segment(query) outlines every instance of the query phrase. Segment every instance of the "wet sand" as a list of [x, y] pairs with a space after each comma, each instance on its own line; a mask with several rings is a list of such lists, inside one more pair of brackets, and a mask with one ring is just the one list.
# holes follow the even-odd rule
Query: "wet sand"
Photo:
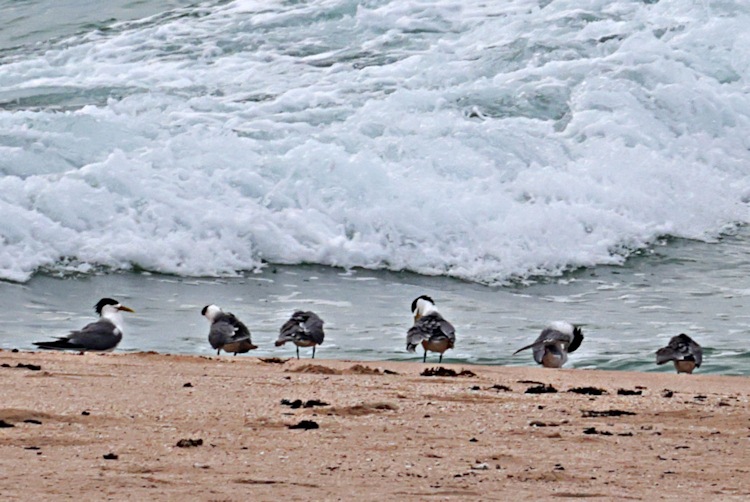
[[438, 365], [396, 362], [263, 359], [238, 356], [211, 357], [139, 353], [107, 355], [0, 351], [0, 374], [3, 390], [0, 405], [0, 498], [4, 500], [270, 500], [282, 497], [288, 500], [480, 500], [594, 498], [647, 500], [662, 499], [745, 499], [750, 496], [750, 383], [747, 377], [573, 370], [547, 370], [543, 368], [441, 365], [459, 376], [420, 376], [420, 372]]

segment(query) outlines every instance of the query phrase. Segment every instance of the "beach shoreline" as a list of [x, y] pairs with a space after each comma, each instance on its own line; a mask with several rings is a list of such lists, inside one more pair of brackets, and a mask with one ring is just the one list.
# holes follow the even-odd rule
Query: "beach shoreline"
[[[0, 464], [4, 473], [0, 495], [5, 500], [59, 499], [168, 500], [270, 500], [281, 495], [290, 500], [458, 500], [542, 499], [551, 497], [656, 499], [744, 498], [750, 494], [748, 459], [750, 392], [747, 377], [590, 370], [552, 370], [540, 368], [390, 362], [170, 355], [151, 352], [100, 354], [0, 351], [0, 368], [5, 390], [0, 411]], [[459, 376], [421, 376], [423, 370], [440, 367], [457, 372]]]
[[[209, 326], [200, 311], [206, 304], [215, 304], [237, 315], [251, 331], [255, 357], [289, 357], [295, 349], [275, 346], [280, 327], [295, 310], [312, 310], [325, 321], [325, 341], [316, 354], [327, 359], [418, 362], [422, 355], [405, 351], [405, 335], [413, 323], [410, 303], [421, 294], [432, 294], [442, 315], [457, 328], [457, 344], [445, 354], [445, 363], [500, 366], [533, 366], [530, 353], [513, 354], [516, 350], [534, 340], [549, 322], [565, 320], [583, 326], [585, 341], [566, 363], [567, 368], [667, 373], [673, 369], [654, 365], [656, 351], [680, 332], [691, 336], [705, 349], [700, 374], [749, 375], [747, 350], [736, 341], [750, 334], [746, 313], [750, 307], [750, 297], [744, 279], [750, 272], [739, 242], [718, 247], [681, 244], [665, 249], [663, 258], [634, 260], [624, 267], [600, 267], [557, 281], [519, 289], [509, 288], [494, 289], [446, 278], [363, 270], [348, 274], [326, 266], [279, 267], [277, 272], [232, 279], [181, 278], [131, 273], [60, 278], [41, 274], [25, 285], [0, 284], [0, 349], [35, 351], [34, 342], [60, 337], [95, 320], [92, 307], [99, 298], [113, 297], [137, 312], [125, 315], [124, 337], [116, 352], [136, 353], [142, 351], [201, 356], [216, 353], [207, 342]], [[698, 256], [690, 270], [676, 264]], [[705, 283], [709, 273], [716, 283], [712, 288]], [[721, 272], [715, 264], [726, 262]]]

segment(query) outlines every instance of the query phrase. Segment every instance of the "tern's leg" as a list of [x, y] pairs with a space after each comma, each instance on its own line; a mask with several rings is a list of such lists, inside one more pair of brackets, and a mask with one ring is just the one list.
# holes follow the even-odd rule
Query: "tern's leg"
[[316, 349], [314, 345], [313, 344], [312, 353], [312, 359], [316, 358], [315, 357], [315, 351]]
[[442, 361], [443, 353], [440, 353], [439, 360], [439, 365]]
[[297, 358], [298, 359], [300, 358], [299, 353], [299, 348], [300, 347], [296, 346]]
[[426, 363], [427, 350], [425, 349], [423, 357], [423, 363]]

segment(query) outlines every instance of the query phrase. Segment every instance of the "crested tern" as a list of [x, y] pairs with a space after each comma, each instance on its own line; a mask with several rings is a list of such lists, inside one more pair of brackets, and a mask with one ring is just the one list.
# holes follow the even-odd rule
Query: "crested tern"
[[296, 345], [297, 359], [299, 359], [299, 347], [312, 347], [312, 357], [314, 360], [315, 354], [316, 346], [323, 343], [325, 334], [323, 328], [324, 321], [312, 311], [295, 311], [289, 320], [281, 326], [279, 337], [275, 343], [275, 346], [282, 346], [287, 342], [291, 342]]
[[416, 346], [421, 344], [424, 349], [423, 362], [426, 362], [427, 351], [440, 353], [439, 363], [441, 363], [444, 352], [454, 347], [456, 337], [454, 326], [442, 317], [438, 311], [432, 298], [423, 294], [412, 302], [411, 310], [414, 315], [414, 325], [407, 331], [407, 351], [415, 352]]
[[103, 298], [94, 306], [96, 313], [100, 316], [99, 320], [88, 324], [78, 331], [72, 331], [68, 336], [58, 337], [55, 341], [43, 342], [35, 342], [34, 345], [42, 349], [51, 350], [67, 350], [108, 352], [114, 350], [121, 340], [123, 333], [123, 320], [120, 312], [135, 312], [130, 308], [122, 305], [116, 300], [109, 298]]
[[543, 329], [541, 333], [533, 343], [517, 350], [513, 355], [530, 348], [533, 349], [533, 357], [536, 362], [548, 368], [561, 368], [567, 361], [568, 357], [568, 353], [573, 352], [579, 347], [584, 338], [583, 333], [580, 327], [564, 321], [559, 321], [551, 323], [548, 327]]
[[228, 353], [245, 353], [258, 347], [251, 343], [251, 334], [247, 327], [234, 315], [228, 312], [223, 312], [221, 308], [213, 304], [205, 306], [200, 313], [211, 323], [208, 338], [210, 345], [217, 350], [217, 356], [223, 350]]
[[686, 373], [690, 374], [697, 368], [701, 366], [702, 360], [702, 347], [686, 334], [680, 334], [671, 338], [667, 346], [659, 349], [656, 353], [656, 364], [661, 365], [673, 360], [677, 373]]

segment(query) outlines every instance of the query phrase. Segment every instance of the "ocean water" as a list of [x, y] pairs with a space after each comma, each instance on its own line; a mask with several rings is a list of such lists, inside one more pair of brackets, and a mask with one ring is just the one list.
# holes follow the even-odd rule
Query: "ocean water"
[[[94, 319], [93, 303], [102, 296], [113, 296], [137, 311], [126, 316], [125, 336], [117, 351], [154, 350], [160, 352], [209, 355], [214, 353], [207, 342], [208, 322], [199, 314], [204, 304], [215, 303], [239, 316], [252, 331], [254, 343], [260, 347], [250, 355], [265, 357], [294, 357], [293, 346], [274, 347], [280, 326], [295, 309], [315, 310], [325, 321], [326, 339], [317, 351], [317, 358], [362, 360], [421, 360], [422, 353], [411, 354], [405, 351], [406, 332], [412, 322], [410, 303], [416, 296], [427, 293], [433, 297], [444, 316], [457, 327], [457, 347], [447, 352], [443, 362], [472, 364], [535, 365], [529, 351], [513, 356], [515, 350], [531, 342], [549, 321], [564, 319], [583, 325], [585, 341], [570, 357], [568, 368], [673, 372], [671, 365], [655, 366], [655, 351], [680, 331], [689, 334], [704, 346], [704, 363], [698, 372], [750, 376], [750, 286], [750, 227], [736, 234], [726, 236], [714, 244], [685, 240], [662, 241], [619, 266], [601, 266], [577, 271], [530, 285], [492, 287], [445, 277], [424, 276], [406, 272], [346, 270], [316, 265], [267, 267], [263, 271], [232, 278], [190, 278], [147, 273], [86, 274], [59, 277], [38, 274], [26, 283], [0, 283], [0, 349], [34, 350], [33, 342], [59, 336]], [[310, 357], [310, 349], [301, 349], [301, 357]], [[431, 355], [427, 362], [435, 365], [438, 357]]]
[[260, 340], [270, 342], [280, 320], [301, 301], [325, 312], [331, 332], [330, 357], [408, 358], [399, 352], [413, 296], [429, 292], [460, 330], [454, 361], [506, 364], [528, 363], [507, 355], [556, 317], [586, 324], [592, 333], [571, 366], [650, 370], [653, 346], [682, 330], [692, 331], [711, 352], [704, 371], [747, 374], [745, 291], [750, 162], [750, 3], [729, 0], [682, 3], [659, 1], [321, 1], [117, 2], [0, 0], [0, 275], [3, 306], [0, 346], [29, 348], [33, 337], [75, 329], [99, 296], [118, 296], [139, 311], [121, 348], [205, 352], [203, 318], [191, 319], [196, 307], [215, 302], [253, 319]]

